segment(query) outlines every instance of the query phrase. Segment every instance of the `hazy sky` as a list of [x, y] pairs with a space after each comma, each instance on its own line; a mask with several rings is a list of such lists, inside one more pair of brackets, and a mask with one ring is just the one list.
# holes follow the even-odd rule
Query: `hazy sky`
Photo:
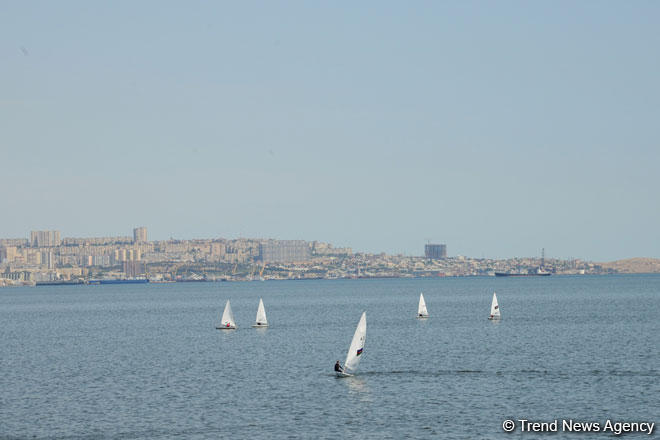
[[27, 237], [31, 229], [60, 229], [63, 236], [131, 235], [133, 226], [147, 225], [150, 239], [236, 237], [320, 240], [362, 251], [420, 255], [427, 240], [447, 244], [449, 255], [500, 257], [545, 255], [602, 261], [635, 256], [660, 257], [660, 1], [472, 2], [444, 2], [245, 2], [88, 2], [0, 2], [0, 237]]

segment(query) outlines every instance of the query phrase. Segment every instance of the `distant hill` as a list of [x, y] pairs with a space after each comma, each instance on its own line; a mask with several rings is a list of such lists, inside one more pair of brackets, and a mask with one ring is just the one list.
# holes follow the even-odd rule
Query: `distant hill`
[[611, 269], [620, 273], [660, 273], [660, 259], [652, 258], [631, 258], [629, 259], [619, 260], [606, 263], [601, 263], [601, 266], [605, 269]]

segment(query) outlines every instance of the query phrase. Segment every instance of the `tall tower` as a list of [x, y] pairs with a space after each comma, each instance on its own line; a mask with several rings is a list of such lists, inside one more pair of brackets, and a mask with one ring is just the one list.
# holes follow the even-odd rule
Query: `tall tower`
[[446, 244], [432, 244], [430, 243], [425, 245], [425, 257], [429, 259], [442, 259], [447, 258]]
[[133, 239], [134, 243], [140, 243], [147, 242], [147, 228], [145, 227], [138, 227], [133, 229]]
[[544, 266], [545, 254], [545, 250], [546, 249], [542, 248], [541, 257], [541, 268], [545, 267]]

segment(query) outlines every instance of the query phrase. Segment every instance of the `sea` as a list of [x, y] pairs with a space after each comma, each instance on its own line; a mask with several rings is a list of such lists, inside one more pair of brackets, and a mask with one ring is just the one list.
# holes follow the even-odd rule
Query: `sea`
[[[618, 438], [616, 433], [602, 430], [607, 421], [660, 423], [660, 275], [610, 275], [509, 278], [484, 277], [399, 279], [309, 280], [121, 285], [24, 287], [0, 289], [0, 439], [424, 439], [538, 439]], [[332, 370], [337, 359], [343, 363], [362, 311], [367, 311], [366, 345], [354, 377], [337, 378]], [[231, 302], [238, 330], [216, 330], [227, 300]], [[563, 421], [600, 424], [596, 434], [562, 430]], [[270, 328], [252, 329], [260, 297], [264, 302]], [[528, 432], [519, 420], [542, 423], [551, 430], [553, 421], [558, 421], [556, 432]], [[497, 292], [502, 318], [499, 322], [488, 321], [493, 292]], [[419, 293], [424, 292], [430, 318], [416, 319]], [[641, 432], [625, 433], [624, 438], [658, 438], [659, 427], [650, 435]], [[513, 421], [513, 433], [502, 429], [506, 420]]]

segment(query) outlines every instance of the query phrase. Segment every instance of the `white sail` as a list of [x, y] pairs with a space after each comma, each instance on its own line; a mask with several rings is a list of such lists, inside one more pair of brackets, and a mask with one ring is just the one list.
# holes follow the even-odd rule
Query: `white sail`
[[252, 327], [268, 327], [268, 324], [265, 311], [264, 305], [262, 300], [260, 297], [255, 323]]
[[356, 370], [360, 361], [364, 348], [366, 336], [366, 312], [363, 312], [357, 327], [350, 346], [347, 355], [344, 365], [344, 373], [353, 374]]
[[221, 325], [216, 328], [223, 329], [235, 329], [236, 325], [234, 319], [229, 300], [227, 302], [222, 316]]
[[418, 308], [418, 315], [416, 315], [420, 318], [429, 317], [425, 301], [422, 293], [420, 293], [420, 296]]
[[492, 300], [491, 309], [489, 319], [501, 319], [501, 314], [495, 292], [494, 292]]

